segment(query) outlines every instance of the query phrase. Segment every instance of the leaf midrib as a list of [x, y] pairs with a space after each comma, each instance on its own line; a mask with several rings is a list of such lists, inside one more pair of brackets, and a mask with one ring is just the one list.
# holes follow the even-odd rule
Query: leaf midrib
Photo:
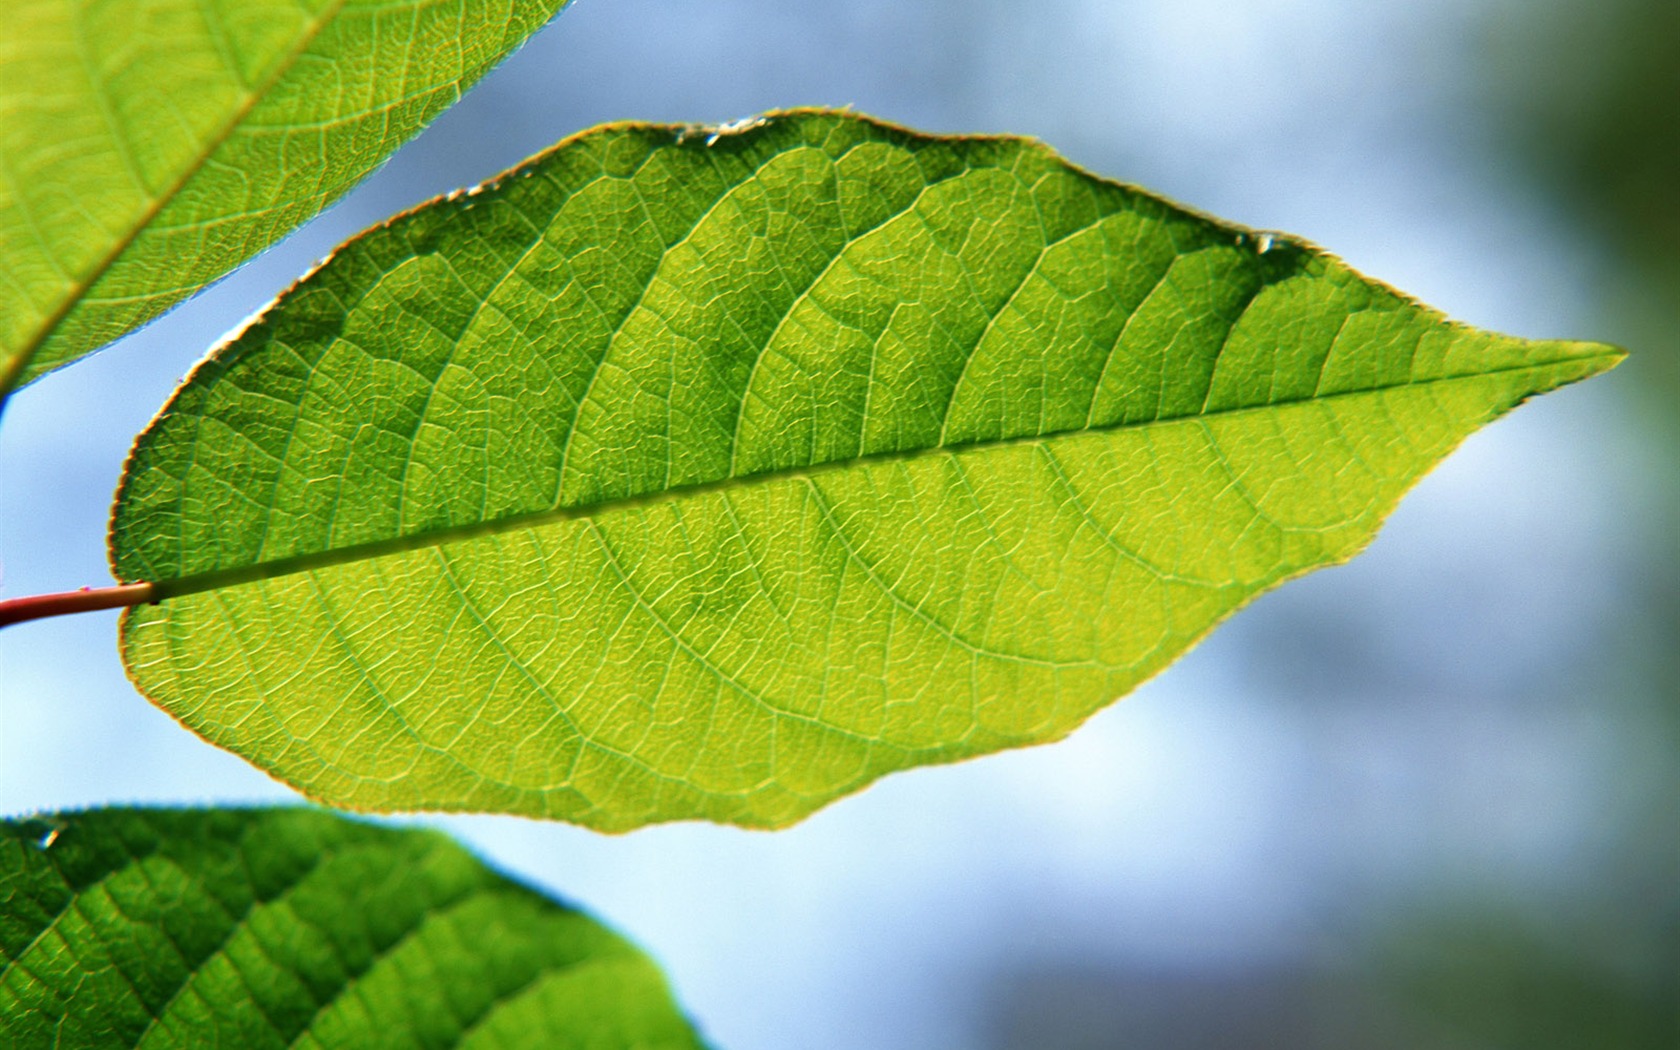
[[152, 581], [156, 601], [379, 558], [390, 555], [573, 520], [590, 520], [613, 512], [647, 507], [717, 492], [735, 491], [783, 480], [812, 479], [868, 465], [898, 462], [905, 463], [984, 450], [1041, 444], [1086, 434], [1116, 433], [1192, 421], [1273, 411], [1293, 405], [1331, 402], [1388, 392], [1575, 366], [1583, 373], [1534, 390], [1535, 394], [1603, 369], [1590, 367], [1596, 362], [1610, 365], [1621, 359], [1620, 351], [1604, 350], [1572, 356], [1562, 356], [1541, 362], [1342, 391], [1289, 398], [1265, 404], [1194, 412], [1112, 424], [906, 450], [870, 453], [803, 466], [768, 470], [666, 488], [658, 491], [510, 515], [491, 520], [441, 528], [279, 558]]
[[257, 106], [265, 99], [280, 80], [293, 69], [327, 25], [334, 22], [350, 0], [331, 0], [297, 39], [293, 50], [283, 55], [267, 77], [247, 93], [244, 101], [170, 185], [152, 199], [136, 220], [86, 276], [73, 282], [69, 293], [44, 320], [13, 360], [0, 369], [0, 406], [42, 348], [87, 295], [209, 161], [233, 136]]

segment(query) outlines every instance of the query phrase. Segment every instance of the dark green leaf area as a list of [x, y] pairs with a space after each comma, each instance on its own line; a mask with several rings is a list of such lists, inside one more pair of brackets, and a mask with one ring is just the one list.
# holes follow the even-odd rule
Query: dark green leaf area
[[650, 960], [605, 927], [491, 871], [439, 833], [377, 827], [303, 809], [203, 811], [108, 810], [6, 822], [0, 826], [0, 1040], [5, 1048], [268, 1047], [618, 1047], [681, 1048], [699, 1046]]

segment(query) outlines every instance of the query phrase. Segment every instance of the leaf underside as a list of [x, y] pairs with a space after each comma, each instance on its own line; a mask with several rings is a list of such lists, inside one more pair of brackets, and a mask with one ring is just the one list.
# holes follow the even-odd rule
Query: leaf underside
[[0, 822], [0, 1043], [16, 1050], [57, 1047], [97, 1050], [140, 1047], [337, 1048], [695, 1048], [699, 1042], [670, 999], [659, 971], [644, 955], [596, 921], [497, 875], [439, 833], [381, 828], [303, 809], [192, 811], [116, 809]]
[[33, 0], [8, 6], [0, 39], [0, 396], [141, 326], [271, 244], [343, 193], [558, 10], [565, 0], [143, 0], [91, 4], [81, 0]]
[[124, 655], [138, 687], [187, 725], [320, 799], [351, 808], [504, 810], [617, 829], [685, 817], [782, 826], [892, 770], [1056, 739], [1158, 670], [1259, 591], [1360, 550], [1404, 491], [1472, 431], [1532, 395], [1611, 367], [1621, 354], [1606, 346], [1511, 339], [1457, 325], [1296, 241], [1241, 230], [1079, 171], [1026, 139], [925, 137], [847, 113], [799, 111], [722, 132], [626, 124], [579, 135], [479, 193], [439, 202], [357, 239], [197, 371], [135, 448], [110, 537], [118, 576], [156, 582], [167, 600], [124, 617]]

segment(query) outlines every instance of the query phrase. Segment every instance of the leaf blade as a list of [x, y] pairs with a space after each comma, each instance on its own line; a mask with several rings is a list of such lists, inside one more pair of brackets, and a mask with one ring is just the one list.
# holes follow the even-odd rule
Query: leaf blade
[[439, 833], [380, 828], [302, 809], [187, 811], [113, 809], [4, 822], [0, 835], [0, 1027], [10, 1046], [132, 1047], [164, 1045], [314, 1046], [634, 1045], [692, 1047], [700, 1044], [671, 1002], [652, 961], [593, 920], [495, 874]]
[[406, 0], [397, 6], [353, 0], [266, 0], [261, 4], [164, 2], [95, 8], [53, 0], [16, 12], [0, 50], [0, 369], [0, 395], [95, 350], [161, 313], [272, 243], [345, 192], [558, 10], [564, 0]]
[[152, 580], [169, 600], [125, 618], [125, 655], [141, 688], [197, 730], [340, 806], [508, 809], [617, 829], [683, 816], [782, 825], [890, 770], [1060, 737], [1269, 585], [1356, 552], [1407, 486], [1473, 429], [1531, 395], [1613, 365], [1618, 352], [1585, 344], [1527, 343], [1459, 327], [1298, 243], [1254, 236], [1072, 169], [1041, 146], [1019, 140], [926, 138], [845, 114], [798, 112], [723, 139], [630, 124], [583, 135], [474, 199], [440, 204], [351, 244], [278, 311], [204, 366], [136, 448], [112, 528], [118, 575]]

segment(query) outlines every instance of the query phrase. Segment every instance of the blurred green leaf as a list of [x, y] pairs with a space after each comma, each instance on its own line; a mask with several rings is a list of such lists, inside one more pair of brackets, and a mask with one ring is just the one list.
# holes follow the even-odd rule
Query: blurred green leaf
[[1642, 913], [1638, 932], [1577, 927], [1548, 916], [1558, 928], [1538, 928], [1507, 908], [1494, 904], [1472, 911], [1449, 905], [1436, 915], [1412, 916], [1406, 925], [1392, 930], [1377, 959], [1390, 981], [1385, 987], [1391, 999], [1439, 1036], [1441, 1045], [1507, 1050], [1672, 1050], [1680, 1033], [1680, 1002], [1675, 995], [1680, 927], [1674, 914]]
[[[1527, 4], [1512, 15], [1526, 23], [1522, 34], [1510, 33], [1525, 46], [1494, 68], [1504, 76], [1495, 88], [1502, 128], [1566, 208], [1583, 216], [1624, 261], [1680, 275], [1680, 106], [1680, 5], [1670, 0], [1555, 0], [1538, 8]], [[1680, 287], [1661, 287], [1669, 309], [1680, 309]]]
[[660, 973], [644, 955], [591, 919], [499, 876], [437, 832], [386, 829], [303, 809], [179, 811], [115, 809], [0, 822], [0, 1042], [9, 1048], [264, 1047], [691, 1048], [700, 1044], [671, 1002]]
[[144, 0], [92, 4], [78, 0], [35, 0], [8, 6], [0, 47], [0, 395], [96, 349], [155, 317], [268, 246], [346, 191], [564, 5], [565, 0]]
[[1620, 352], [1600, 345], [1514, 340], [1454, 324], [1302, 243], [1233, 227], [1073, 169], [1039, 144], [1011, 138], [928, 138], [845, 113], [798, 112], [727, 130], [618, 125], [579, 136], [478, 194], [441, 201], [357, 239], [196, 372], [135, 448], [113, 520], [112, 556], [122, 579], [155, 581], [164, 600], [125, 617], [125, 658], [140, 689], [195, 730], [324, 800], [358, 809], [498, 809], [617, 829], [685, 817], [782, 826], [892, 770], [1056, 739], [1152, 674], [1261, 590], [1362, 549], [1401, 494], [1466, 435], [1527, 397], [1613, 366]]

